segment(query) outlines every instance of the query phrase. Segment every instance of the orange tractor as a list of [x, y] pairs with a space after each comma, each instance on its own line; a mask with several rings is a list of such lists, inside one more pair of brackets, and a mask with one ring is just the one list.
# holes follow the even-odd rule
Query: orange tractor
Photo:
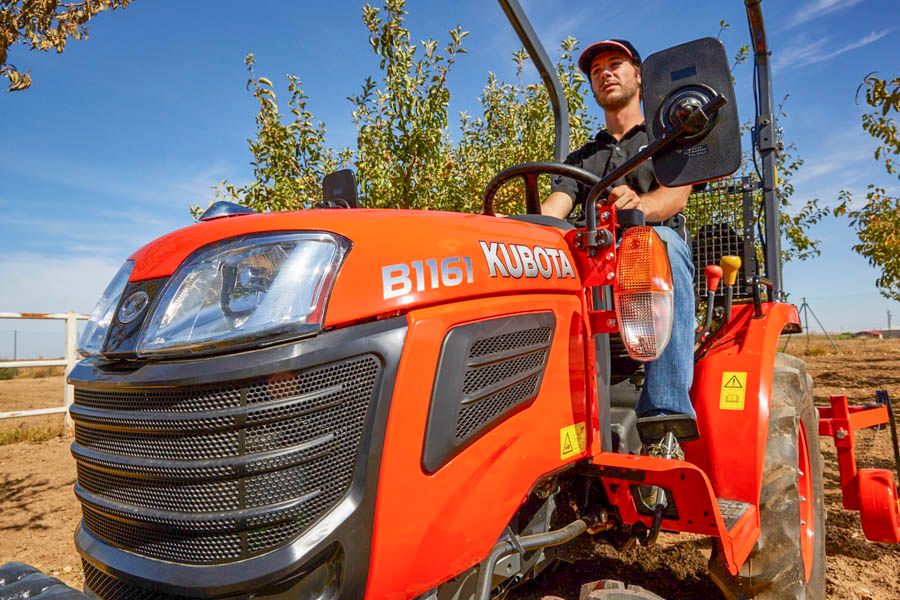
[[[242, 598], [480, 600], [502, 597], [558, 560], [577, 557], [585, 539], [621, 548], [654, 543], [660, 531], [702, 534], [715, 540], [709, 572], [728, 598], [825, 598], [825, 523], [819, 435], [835, 437], [846, 509], [859, 510], [866, 538], [900, 543], [897, 484], [889, 470], [856, 468], [853, 431], [894, 421], [886, 396], [874, 407], [850, 407], [842, 397], [817, 410], [804, 363], [776, 351], [780, 334], [800, 330], [797, 309], [783, 300], [774, 169], [777, 149], [765, 33], [759, 0], [746, 1], [756, 60], [757, 112], [753, 137], [763, 183], [721, 183], [741, 162], [739, 123], [727, 60], [720, 42], [707, 38], [659, 52], [643, 62], [643, 98], [650, 144], [604, 179], [565, 163], [568, 119], [553, 68], [516, 1], [499, 1], [549, 88], [557, 123], [555, 162], [516, 165], [498, 174], [484, 192], [485, 215], [358, 209], [354, 182], [347, 172], [327, 176], [322, 209], [260, 215], [236, 205], [217, 203], [196, 224], [153, 241], [132, 255], [106, 289], [81, 340], [84, 359], [73, 369], [77, 495], [84, 512], [74, 540], [83, 558], [86, 595], [103, 599]], [[698, 332], [692, 400], [697, 414], [696, 431], [683, 433], [685, 460], [642, 456], [635, 409], [642, 363], [659, 355], [672, 327], [672, 284], [665, 247], [639, 215], [615, 212], [603, 201], [611, 183], [652, 156], [659, 183], [672, 186], [708, 182], [706, 207], [718, 215], [736, 197], [743, 226], [711, 220], [693, 229], [698, 295], [708, 301]], [[536, 179], [539, 174], [568, 175], [590, 188], [581, 227], [541, 215]], [[81, 597], [21, 564], [0, 568], [0, 598]], [[528, 215], [506, 218], [491, 217], [493, 198], [501, 184], [524, 177]], [[590, 598], [660, 598], [642, 589], [604, 581], [583, 593]], [[761, 266], [753, 239], [758, 197], [765, 229]], [[640, 485], [661, 491], [652, 511], [634, 500]]]

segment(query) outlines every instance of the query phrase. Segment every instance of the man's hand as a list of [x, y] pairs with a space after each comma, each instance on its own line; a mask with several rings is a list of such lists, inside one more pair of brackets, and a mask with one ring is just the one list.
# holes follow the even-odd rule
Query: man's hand
[[620, 209], [636, 209], [645, 212], [641, 197], [632, 189], [626, 185], [621, 185], [612, 189], [609, 195], [608, 203], [613, 204]]

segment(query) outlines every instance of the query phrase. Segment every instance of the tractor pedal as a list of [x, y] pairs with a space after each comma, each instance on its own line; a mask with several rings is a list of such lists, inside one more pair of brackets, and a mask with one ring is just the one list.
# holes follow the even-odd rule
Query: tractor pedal
[[751, 506], [749, 503], [737, 500], [718, 498], [717, 502], [720, 513], [725, 523], [726, 529], [730, 531], [733, 527], [747, 511]]

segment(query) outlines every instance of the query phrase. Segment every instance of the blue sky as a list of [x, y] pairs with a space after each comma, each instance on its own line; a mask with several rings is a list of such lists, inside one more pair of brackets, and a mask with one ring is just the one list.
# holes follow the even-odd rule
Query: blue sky
[[[258, 72], [272, 78], [284, 98], [287, 72], [301, 76], [314, 115], [327, 124], [330, 144], [354, 147], [356, 134], [346, 97], [357, 92], [365, 76], [379, 73], [361, 18], [361, 1], [342, 0], [330, 3], [220, 0], [137, 0], [126, 10], [102, 14], [91, 22], [89, 41], [71, 42], [63, 55], [35, 53], [16, 46], [9, 62], [31, 71], [36, 83], [29, 91], [0, 95], [0, 311], [88, 311], [126, 255], [151, 239], [190, 222], [188, 204], [207, 204], [218, 181], [246, 182], [251, 173], [246, 139], [254, 132], [255, 103], [245, 89], [244, 54], [255, 52]], [[775, 69], [775, 97], [788, 95], [785, 140], [795, 143], [806, 164], [794, 180], [797, 200], [815, 198], [832, 205], [840, 188], [862, 195], [869, 181], [899, 192], [898, 186], [872, 158], [873, 143], [859, 127], [863, 108], [853, 101], [858, 84], [869, 71], [896, 76], [900, 51], [900, 11], [895, 0], [765, 0], [764, 7]], [[720, 18], [732, 24], [722, 37], [730, 56], [748, 40], [742, 1], [670, 1], [532, 0], [522, 2], [551, 55], [557, 55], [559, 40], [570, 34], [585, 43], [609, 37], [627, 37], [646, 55], [672, 45], [718, 32]], [[885, 327], [888, 309], [900, 326], [900, 305], [881, 298], [874, 287], [875, 271], [849, 249], [856, 239], [844, 221], [829, 219], [812, 232], [823, 244], [820, 258], [785, 266], [786, 288], [798, 302], [804, 295], [831, 332]], [[409, 25], [415, 39], [448, 40], [447, 30], [458, 24], [471, 33], [464, 43], [469, 53], [461, 57], [450, 76], [452, 113], [474, 109], [489, 70], [508, 80], [515, 76], [510, 54], [519, 46], [498, 5], [487, 0], [409, 0]], [[20, 354], [52, 354], [61, 325], [0, 320], [0, 356], [11, 354], [13, 328], [25, 332], [19, 335]], [[750, 67], [744, 64], [735, 71], [742, 120], [751, 118]]]

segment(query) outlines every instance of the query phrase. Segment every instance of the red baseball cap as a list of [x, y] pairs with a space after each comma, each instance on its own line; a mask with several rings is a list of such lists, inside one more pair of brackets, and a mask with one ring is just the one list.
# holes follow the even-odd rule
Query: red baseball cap
[[598, 55], [603, 52], [617, 51], [626, 55], [637, 65], [641, 65], [641, 58], [638, 52], [635, 48], [629, 41], [621, 39], [610, 39], [595, 43], [587, 47], [582, 53], [578, 60], [578, 65], [581, 71], [589, 77], [592, 60]]

